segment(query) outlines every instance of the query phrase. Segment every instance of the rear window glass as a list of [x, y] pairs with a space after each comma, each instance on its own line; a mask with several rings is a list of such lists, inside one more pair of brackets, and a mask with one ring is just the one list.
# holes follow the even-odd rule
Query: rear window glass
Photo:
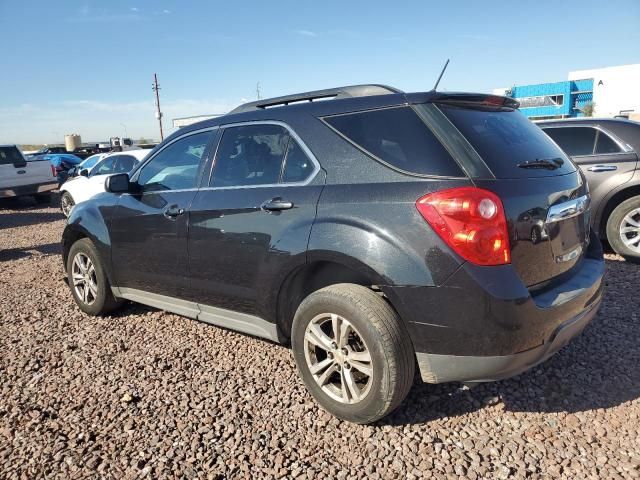
[[464, 175], [461, 169], [425, 124], [409, 106], [371, 111], [361, 112], [323, 118], [327, 123], [356, 145], [381, 161], [406, 172], [423, 175], [460, 177]]
[[17, 163], [18, 164], [24, 163], [24, 159], [16, 147], [0, 147], [0, 165], [11, 164]]
[[[552, 176], [575, 172], [574, 166], [557, 146], [541, 129], [531, 122], [518, 110], [502, 110], [462, 107], [440, 104], [439, 108], [468, 140], [497, 178], [518, 178]], [[534, 162], [546, 159], [553, 163], [561, 163], [560, 167], [552, 170], [543, 168], [522, 168], [517, 166], [529, 162]]]

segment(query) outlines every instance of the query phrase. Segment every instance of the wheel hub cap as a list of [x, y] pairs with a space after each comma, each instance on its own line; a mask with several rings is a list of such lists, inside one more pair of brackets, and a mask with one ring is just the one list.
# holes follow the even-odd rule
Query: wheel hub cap
[[370, 391], [373, 375], [373, 366], [370, 352], [362, 337], [355, 327], [345, 318], [336, 314], [326, 313], [319, 315], [312, 319], [306, 330], [304, 339], [305, 357], [309, 369], [315, 381], [327, 396], [341, 403], [352, 404], [362, 401]]
[[629, 249], [640, 253], [640, 208], [636, 208], [625, 215], [620, 225], [620, 229], [619, 233], [622, 241], [625, 245]]
[[77, 253], [72, 264], [72, 280], [74, 290], [78, 299], [87, 305], [93, 304], [97, 298], [98, 288], [95, 268], [92, 262], [86, 254], [82, 253]]

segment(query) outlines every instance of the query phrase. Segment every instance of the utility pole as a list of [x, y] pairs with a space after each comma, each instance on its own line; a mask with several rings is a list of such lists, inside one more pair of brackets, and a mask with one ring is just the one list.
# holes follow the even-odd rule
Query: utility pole
[[256, 86], [256, 90], [257, 98], [259, 101], [261, 98], [260, 82], [257, 82]]
[[156, 99], [156, 118], [158, 119], [160, 132], [160, 140], [163, 141], [163, 134], [162, 117], [162, 113], [160, 107], [159, 93], [160, 87], [157, 78], [157, 74], [154, 73], [154, 81], [152, 89], [155, 93]]

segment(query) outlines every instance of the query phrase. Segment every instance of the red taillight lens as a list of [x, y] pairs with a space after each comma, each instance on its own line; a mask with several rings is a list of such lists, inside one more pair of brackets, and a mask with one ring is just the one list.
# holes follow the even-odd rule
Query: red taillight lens
[[57, 177], [57, 173], [56, 169], [53, 164], [50, 165], [52, 174], [54, 177]]
[[415, 204], [420, 213], [442, 239], [458, 254], [468, 261], [480, 265], [498, 265], [507, 264], [511, 262], [509, 241], [505, 213], [502, 203], [497, 195], [489, 191], [474, 187], [462, 187], [431, 193], [420, 198]]

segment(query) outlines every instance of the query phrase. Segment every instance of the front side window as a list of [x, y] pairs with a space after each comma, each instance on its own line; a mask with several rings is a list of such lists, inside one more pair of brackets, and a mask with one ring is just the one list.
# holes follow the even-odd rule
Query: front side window
[[290, 137], [288, 131], [282, 126], [270, 124], [260, 124], [232, 127], [226, 128], [219, 145], [210, 185], [214, 187], [249, 186], [275, 184], [279, 182], [281, 169]]
[[211, 136], [211, 132], [203, 132], [179, 139], [162, 150], [147, 163], [141, 170], [137, 182], [145, 191], [154, 191], [187, 189], [196, 187], [200, 163]]
[[597, 130], [589, 127], [563, 127], [561, 128], [550, 128], [544, 129], [545, 133], [551, 137], [568, 155], [573, 156], [593, 155]]
[[91, 171], [90, 176], [102, 175], [114, 173], [115, 166], [116, 162], [116, 156], [109, 156], [96, 165], [96, 167]]
[[457, 177], [464, 176], [462, 170], [439, 141], [411, 107], [397, 107], [385, 109], [353, 113], [323, 118], [326, 123], [364, 151], [385, 163], [403, 171], [423, 175], [448, 176]]

